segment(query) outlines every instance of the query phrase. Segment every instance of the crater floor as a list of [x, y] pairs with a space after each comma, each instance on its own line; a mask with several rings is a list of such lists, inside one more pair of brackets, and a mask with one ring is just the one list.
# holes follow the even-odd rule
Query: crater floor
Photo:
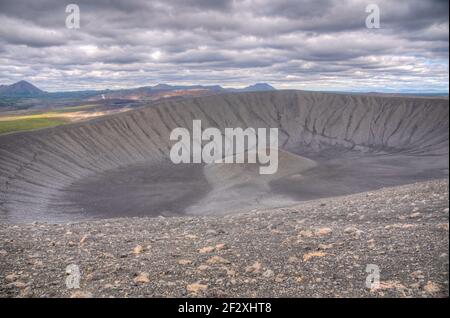
[[279, 157], [279, 170], [274, 175], [259, 175], [257, 164], [185, 164], [177, 165], [167, 162], [160, 164], [141, 164], [105, 172], [82, 179], [63, 190], [61, 195], [49, 204], [49, 210], [56, 212], [47, 215], [56, 215], [63, 216], [72, 221], [102, 218], [146, 216], [221, 215], [244, 212], [259, 209], [289, 206], [304, 201], [344, 195], [439, 178], [449, 174], [433, 156], [414, 156], [398, 154], [365, 154], [354, 151], [336, 151], [331, 154], [329, 150], [324, 154], [308, 154], [316, 160], [281, 151]]

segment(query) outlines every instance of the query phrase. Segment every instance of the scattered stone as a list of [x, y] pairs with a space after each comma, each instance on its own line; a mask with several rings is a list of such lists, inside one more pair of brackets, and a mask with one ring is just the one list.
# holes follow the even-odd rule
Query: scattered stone
[[144, 250], [144, 249], [141, 245], [137, 245], [133, 250], [133, 254], [137, 255], [142, 253]]
[[332, 233], [332, 229], [327, 227], [319, 229], [316, 232], [316, 234], [320, 236], [324, 236], [329, 234]]
[[250, 273], [259, 273], [261, 269], [261, 263], [257, 261], [252, 265], [247, 267], [246, 266], [245, 272]]
[[203, 271], [209, 269], [209, 266], [207, 265], [201, 264], [203, 265], [198, 266], [198, 268], [197, 269], [201, 271]]
[[192, 263], [192, 261], [187, 259], [180, 259], [179, 261], [178, 259], [178, 264], [183, 265], [188, 265]]
[[358, 231], [358, 229], [354, 227], [348, 227], [344, 229], [344, 233], [353, 233], [357, 231]]
[[274, 272], [271, 270], [269, 269], [265, 271], [262, 275], [267, 278], [270, 278], [274, 276]]
[[288, 263], [298, 263], [299, 261], [299, 259], [295, 256], [290, 256], [288, 259]]
[[199, 253], [203, 253], [202, 254], [206, 253], [210, 253], [214, 251], [215, 249], [215, 247], [213, 246], [206, 246], [208, 247], [204, 247], [200, 249], [199, 248]]
[[196, 294], [200, 292], [205, 291], [208, 287], [208, 285], [202, 284], [201, 284], [197, 282], [197, 283], [190, 284], [186, 286], [186, 290], [190, 293], [192, 293]]
[[22, 289], [28, 286], [27, 285], [27, 284], [23, 282], [19, 281], [16, 281], [12, 282], [6, 285], [7, 287], [11, 288], [15, 288]]
[[225, 269], [227, 276], [236, 276], [236, 271], [232, 269], [231, 269], [225, 267]]
[[422, 271], [418, 270], [419, 271], [415, 271], [410, 274], [411, 277], [415, 279], [423, 279], [425, 278]]
[[344, 233], [347, 234], [351, 234], [357, 236], [361, 235], [364, 232], [355, 227], [351, 226], [352, 227], [348, 227], [344, 229]]
[[333, 246], [333, 244], [319, 244], [318, 247], [319, 250], [324, 250], [331, 249]]
[[282, 274], [278, 274], [275, 278], [275, 282], [280, 283], [282, 283], [284, 280], [284, 278]]
[[209, 264], [229, 264], [230, 262], [230, 261], [222, 257], [218, 256], [214, 256], [212, 257], [206, 261]]
[[80, 246], [84, 244], [88, 237], [88, 235], [84, 235], [81, 239], [79, 243]]
[[385, 226], [385, 229], [408, 229], [416, 227], [416, 225], [412, 224], [390, 224]]
[[376, 291], [393, 289], [396, 290], [403, 290], [407, 288], [400, 282], [391, 280], [389, 281], [379, 282], [379, 284], [375, 284], [371, 289], [372, 292]]
[[300, 231], [299, 235], [302, 237], [304, 237], [308, 238], [313, 237], [314, 234], [313, 233], [311, 230], [304, 230]]
[[12, 282], [18, 279], [20, 277], [14, 273], [12, 274], [10, 274], [5, 277], [5, 280], [11, 282]]
[[102, 254], [103, 257], [108, 258], [115, 258], [115, 257], [112, 253], [104, 252]]
[[303, 282], [304, 278], [302, 276], [298, 276], [294, 278], [295, 282], [299, 284]]
[[26, 298], [32, 297], [33, 296], [33, 292], [31, 287], [29, 286], [26, 287], [19, 292], [19, 297]]
[[449, 223], [440, 223], [442, 224], [438, 224], [437, 227], [440, 229], [447, 231], [449, 231]]
[[78, 290], [71, 293], [70, 298], [93, 298], [93, 296], [91, 292]]
[[226, 244], [222, 243], [219, 243], [221, 244], [217, 244], [215, 247], [215, 250], [218, 251], [225, 249], [226, 249]]
[[143, 272], [139, 274], [133, 279], [135, 283], [145, 284], [150, 282], [149, 275], [148, 273], [144, 272]]
[[428, 281], [426, 285], [424, 287], [424, 291], [430, 294], [435, 294], [439, 292], [440, 292], [441, 289], [439, 285], [433, 282], [429, 281]]
[[325, 253], [320, 251], [315, 251], [313, 252], [307, 253], [303, 255], [303, 261], [305, 262], [312, 258], [317, 257], [323, 257], [328, 254]]

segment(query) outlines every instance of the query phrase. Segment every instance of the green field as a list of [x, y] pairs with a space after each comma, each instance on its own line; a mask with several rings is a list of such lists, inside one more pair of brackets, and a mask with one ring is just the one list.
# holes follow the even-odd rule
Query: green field
[[40, 112], [27, 111], [25, 112], [13, 112], [0, 114], [0, 134], [9, 133], [19, 131], [25, 131], [61, 125], [76, 120], [76, 116], [82, 113], [93, 109], [97, 105], [89, 104], [67, 107]]
[[110, 112], [102, 108], [95, 104], [80, 104], [82, 105], [71, 106], [59, 108], [43, 110], [27, 110], [0, 112], [0, 134], [11, 133], [11, 132], [24, 131], [56, 126], [68, 123], [106, 115]]
[[21, 131], [37, 129], [56, 126], [66, 123], [68, 121], [63, 118], [34, 117], [30, 116], [30, 117], [21, 118], [8, 120], [0, 120], [0, 134], [8, 133], [17, 131]]
[[71, 106], [58, 109], [52, 109], [50, 113], [63, 113], [80, 111], [84, 111], [91, 110], [96, 107], [98, 106], [94, 104], [85, 104], [87, 105]]

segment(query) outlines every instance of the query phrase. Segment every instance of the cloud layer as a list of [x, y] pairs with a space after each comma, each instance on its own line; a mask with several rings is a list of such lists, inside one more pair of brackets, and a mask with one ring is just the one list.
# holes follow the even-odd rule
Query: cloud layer
[[[405, 0], [401, 1], [315, 0], [308, 1], [290, 0], [166, 0], [156, 1], [134, 0], [74, 1], [81, 10], [80, 29], [68, 29], [65, 25], [67, 3], [55, 0], [34, 2], [18, 0], [1, 0], [0, 5], [0, 83], [5, 85], [25, 78], [45, 90], [64, 90], [132, 87], [167, 82], [175, 84], [221, 84], [225, 86], [242, 86], [256, 82], [267, 82], [279, 88], [361, 91], [448, 91], [449, 73], [448, 65], [449, 31], [448, 1]], [[366, 6], [374, 1], [380, 8], [381, 29], [366, 29]]]

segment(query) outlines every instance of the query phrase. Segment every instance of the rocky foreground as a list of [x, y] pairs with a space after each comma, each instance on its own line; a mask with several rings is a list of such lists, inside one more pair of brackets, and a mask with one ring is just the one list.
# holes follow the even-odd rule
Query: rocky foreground
[[[0, 225], [0, 297], [11, 297], [245, 297], [449, 297], [449, 257], [448, 253], [449, 235], [448, 180], [441, 180], [415, 184], [342, 197], [310, 201], [298, 206], [219, 217], [135, 218], [114, 219], [72, 224], [52, 224]], [[378, 285], [376, 278], [376, 266], [379, 270], [380, 279]], [[80, 271], [79, 288], [76, 276], [77, 267]]]

